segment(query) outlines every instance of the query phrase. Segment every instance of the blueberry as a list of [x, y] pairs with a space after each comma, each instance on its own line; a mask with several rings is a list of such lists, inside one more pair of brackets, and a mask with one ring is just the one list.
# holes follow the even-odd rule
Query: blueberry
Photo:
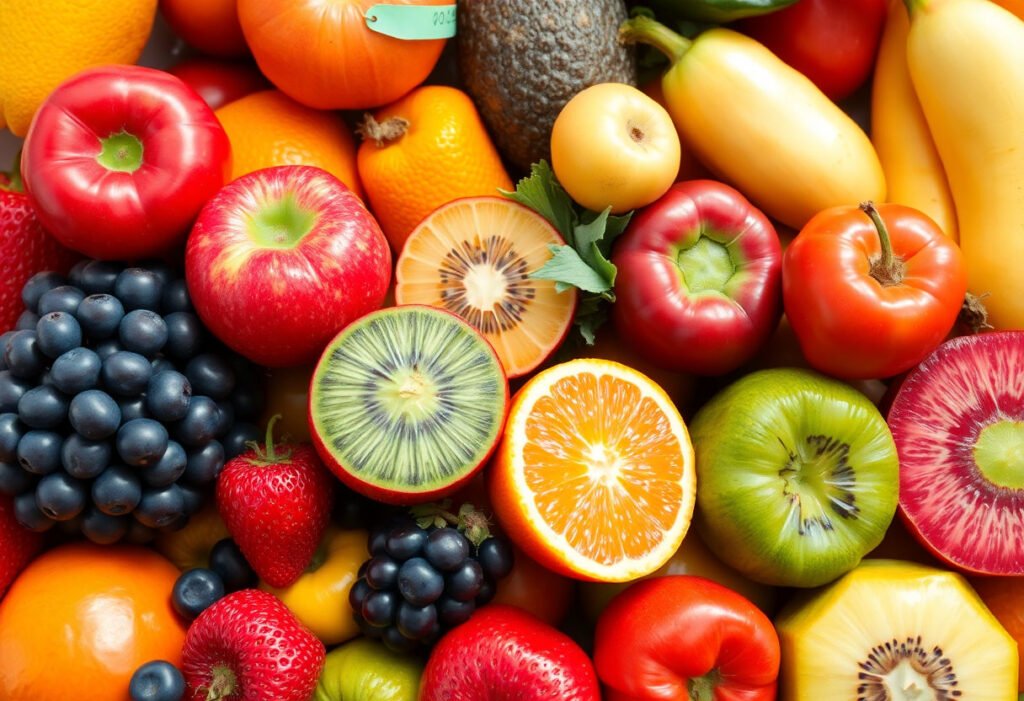
[[0, 372], [0, 412], [9, 413], [16, 413], [18, 404], [22, 396], [29, 390], [31, 386], [28, 382], [18, 379], [5, 370]]
[[186, 360], [194, 356], [202, 346], [203, 332], [200, 320], [194, 313], [181, 311], [168, 314], [164, 319], [168, 332], [168, 338], [163, 350], [164, 354], [177, 360]]
[[26, 380], [35, 380], [45, 370], [46, 358], [39, 347], [36, 332], [32, 330], [22, 330], [16, 332], [9, 340], [5, 355], [5, 362], [9, 371], [13, 377]]
[[168, 330], [164, 319], [154, 311], [138, 309], [127, 313], [120, 322], [118, 334], [122, 345], [127, 350], [139, 353], [148, 357], [153, 357], [163, 348], [168, 339]]
[[202, 487], [181, 483], [177, 483], [183, 499], [183, 514], [190, 515], [197, 513], [203, 505], [206, 494], [206, 490]]
[[11, 462], [16, 460], [18, 442], [28, 429], [19, 421], [17, 414], [8, 412], [0, 415], [0, 461], [7, 462]]
[[95, 260], [88, 262], [81, 272], [80, 288], [89, 295], [113, 293], [116, 280], [124, 266], [116, 262]]
[[166, 314], [178, 312], [189, 312], [193, 311], [193, 307], [188, 290], [187, 281], [183, 278], [168, 282], [164, 287], [161, 302], [161, 309]]
[[40, 299], [36, 311], [41, 316], [57, 311], [64, 312], [70, 315], [75, 315], [77, 310], [85, 295], [79, 288], [67, 285], [63, 285], [52, 289], [44, 293]]
[[64, 521], [73, 518], [83, 511], [88, 501], [88, 483], [74, 478], [61, 470], [42, 478], [37, 485], [35, 492], [37, 504], [44, 514], [53, 520]]
[[148, 411], [145, 396], [140, 395], [132, 398], [122, 397], [117, 400], [118, 405], [121, 412], [122, 424], [136, 419], [151, 418]]
[[494, 581], [501, 579], [511, 573], [514, 563], [513, 552], [508, 542], [504, 539], [492, 536], [483, 541], [480, 545], [477, 552], [477, 558], [481, 565], [485, 576]]
[[438, 625], [438, 614], [434, 604], [418, 607], [404, 601], [399, 603], [396, 615], [396, 625], [399, 631], [403, 636], [412, 640], [425, 640], [434, 632]]
[[174, 363], [161, 356], [151, 360], [152, 374], [153, 375], [169, 371], [177, 372], [177, 369]]
[[393, 624], [399, 598], [393, 591], [371, 591], [363, 600], [360, 613], [366, 622], [375, 627], [385, 627]]
[[34, 483], [34, 478], [32, 474], [25, 471], [18, 463], [3, 461], [0, 464], [0, 494], [4, 494], [10, 496], [15, 496], [23, 493], [33, 488]]
[[123, 270], [118, 276], [114, 285], [114, 293], [122, 302], [127, 310], [144, 309], [157, 310], [161, 299], [163, 283], [160, 275], [150, 270], [135, 267]]
[[40, 318], [36, 326], [37, 341], [40, 351], [51, 359], [55, 359], [64, 353], [80, 346], [82, 342], [82, 330], [76, 318], [69, 313], [57, 311], [48, 313]]
[[228, 361], [218, 354], [210, 353], [206, 353], [196, 356], [189, 361], [184, 372], [191, 383], [196, 393], [208, 396], [216, 400], [226, 399], [230, 395], [236, 384], [236, 378], [234, 370]]
[[369, 585], [364, 578], [360, 577], [352, 586], [349, 591], [348, 599], [351, 609], [361, 617], [361, 612], [363, 603], [368, 595], [374, 591]]
[[183, 572], [176, 581], [172, 590], [172, 605], [176, 612], [188, 621], [195, 619], [203, 611], [225, 595], [225, 586], [219, 575], [210, 569], [202, 568], [195, 568]]
[[21, 298], [26, 309], [35, 311], [43, 294], [55, 288], [65, 285], [66, 281], [64, 277], [55, 272], [49, 271], [37, 273], [28, 279], [23, 286], [21, 292]]
[[399, 567], [399, 563], [392, 558], [386, 555], [377, 555], [368, 561], [365, 573], [367, 583], [373, 588], [377, 590], [390, 589], [394, 588], [397, 582]]
[[442, 624], [448, 627], [454, 627], [468, 620], [476, 607], [474, 601], [460, 601], [447, 596], [442, 596], [436, 604], [439, 619]]
[[188, 483], [199, 486], [211, 483], [216, 479], [224, 465], [225, 459], [224, 448], [219, 441], [211, 440], [199, 450], [195, 450], [189, 453], [186, 469], [182, 478]]
[[183, 447], [175, 441], [168, 441], [164, 452], [157, 462], [142, 471], [142, 479], [150, 487], [162, 487], [177, 481], [185, 471], [187, 464], [187, 455]]
[[247, 442], [260, 441], [262, 437], [262, 433], [257, 425], [242, 422], [244, 423], [235, 423], [230, 429], [222, 441], [225, 453], [225, 458], [229, 460], [249, 450]]
[[144, 392], [148, 385], [152, 371], [149, 361], [143, 356], [133, 352], [122, 350], [114, 353], [104, 360], [101, 372], [101, 378], [107, 390], [113, 394], [128, 397], [134, 397]]
[[61, 457], [62, 437], [58, 434], [50, 431], [38, 430], [30, 430], [24, 434], [18, 444], [17, 453], [17, 461], [24, 470], [39, 475], [47, 475], [57, 470], [61, 464]]
[[54, 526], [56, 522], [45, 515], [38, 507], [34, 491], [28, 491], [14, 497], [14, 512], [16, 520], [26, 529], [37, 532], [45, 532]]
[[94, 506], [90, 506], [86, 511], [81, 524], [81, 533], [92, 542], [102, 545], [112, 544], [122, 539], [127, 532], [132, 520], [129, 516], [113, 516], [106, 514], [99, 510]]
[[472, 601], [477, 597], [484, 582], [483, 568], [475, 559], [468, 559], [463, 561], [462, 565], [456, 570], [447, 574], [445, 578], [445, 594], [459, 601]]
[[216, 543], [211, 550], [209, 558], [209, 567], [219, 575], [227, 591], [232, 592], [254, 586], [257, 580], [257, 576], [235, 542], [232, 538], [224, 538]]
[[155, 373], [150, 379], [146, 392], [146, 402], [149, 413], [155, 418], [161, 421], [172, 422], [184, 418], [187, 414], [192, 394], [192, 387], [186, 377], [177, 371], [172, 370]]
[[9, 330], [0, 335], [0, 371], [4, 371], [8, 370], [5, 357], [10, 339], [11, 339], [16, 332], [16, 330]]
[[253, 422], [257, 421], [263, 412], [265, 404], [265, 395], [263, 387], [254, 373], [252, 378], [239, 378], [230, 400], [234, 406], [237, 419], [242, 421]]
[[162, 288], [176, 278], [175, 272], [172, 267], [159, 260], [148, 260], [139, 266], [148, 270], [156, 276], [160, 283]]
[[213, 400], [206, 396], [193, 395], [186, 415], [173, 426], [174, 438], [189, 448], [202, 446], [218, 436], [217, 431], [221, 426], [221, 419], [219, 409]]
[[384, 527], [380, 527], [371, 531], [367, 545], [369, 553], [374, 556], [383, 554], [387, 554], [386, 545], [390, 532], [388, 528]]
[[425, 558], [415, 557], [403, 562], [398, 573], [397, 588], [404, 599], [415, 606], [424, 606], [434, 603], [445, 590], [445, 579]]
[[186, 687], [183, 675], [174, 665], [166, 661], [159, 660], [149, 662], [139, 667], [132, 675], [129, 685], [129, 692], [131, 701], [180, 701], [184, 696]]
[[15, 330], [35, 330], [36, 326], [40, 320], [40, 316], [31, 310], [26, 309], [21, 313], [16, 321]]
[[82, 278], [85, 267], [92, 261], [87, 259], [83, 259], [74, 264], [70, 269], [67, 278], [68, 281], [71, 285], [82, 289]]
[[47, 429], [55, 428], [62, 424], [67, 415], [69, 403], [67, 396], [51, 385], [43, 384], [27, 391], [18, 402], [18, 414], [21, 421], [32, 428]]
[[122, 460], [127, 464], [133, 466], [147, 466], [154, 465], [164, 454], [168, 445], [168, 432], [161, 422], [146, 418], [138, 418], [126, 422], [117, 430], [116, 443], [116, 449]]
[[93, 502], [100, 511], [109, 515], [116, 516], [127, 514], [137, 507], [142, 498], [142, 489], [139, 480], [134, 471], [124, 466], [117, 465], [109, 467], [92, 482], [91, 495]]
[[68, 474], [79, 479], [90, 479], [99, 475], [110, 465], [113, 451], [110, 441], [92, 441], [84, 438], [77, 433], [73, 433], [65, 439], [61, 448], [61, 465]]
[[123, 541], [127, 543], [139, 545], [144, 545], [154, 540], [157, 535], [157, 531], [141, 523], [132, 517]]
[[454, 528], [444, 527], [429, 533], [423, 551], [425, 557], [434, 567], [443, 572], [455, 571], [468, 556], [470, 551], [469, 542], [464, 535]]
[[386, 647], [393, 652], [401, 654], [410, 652], [416, 648], [417, 642], [409, 639], [404, 636], [397, 627], [392, 626], [384, 630], [382, 640]]
[[420, 553], [427, 540], [427, 532], [420, 528], [414, 522], [395, 529], [387, 536], [386, 549], [391, 556], [400, 561], [404, 561]]
[[71, 400], [68, 414], [70, 422], [75, 431], [85, 438], [92, 440], [101, 440], [113, 435], [117, 430], [121, 422], [121, 412], [116, 402], [105, 392], [95, 389], [91, 389], [80, 393]]
[[496, 589], [494, 584], [490, 579], [485, 578], [475, 600], [476, 606], [482, 606], [490, 602], [494, 597], [496, 593]]
[[125, 313], [122, 303], [114, 295], [102, 294], [93, 294], [83, 299], [76, 312], [76, 316], [85, 334], [93, 341], [111, 338], [116, 335]]
[[217, 402], [218, 412], [218, 419], [216, 431], [217, 436], [222, 437], [226, 435], [235, 422], [235, 414], [233, 404], [229, 401], [221, 401]]
[[102, 362], [97, 354], [92, 350], [82, 347], [78, 347], [67, 351], [58, 357], [54, 362], [49, 372], [51, 381], [56, 388], [69, 395], [73, 395], [96, 386], [99, 381]]
[[116, 352], [123, 350], [118, 340], [114, 339], [108, 339], [98, 343], [93, 346], [93, 349], [102, 362], [106, 360]]
[[176, 520], [184, 512], [184, 499], [179, 488], [174, 484], [161, 488], [144, 490], [142, 499], [134, 512], [135, 518], [145, 525], [155, 528], [160, 528], [169, 524]]

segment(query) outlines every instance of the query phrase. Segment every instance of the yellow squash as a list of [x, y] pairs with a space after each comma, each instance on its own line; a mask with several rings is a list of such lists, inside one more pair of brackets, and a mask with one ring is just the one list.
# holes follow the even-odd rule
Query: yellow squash
[[876, 152], [865, 132], [808, 79], [755, 40], [727, 28], [708, 29], [691, 42], [648, 17], [635, 17], [622, 26], [623, 39], [651, 44], [668, 55], [673, 64], [661, 80], [667, 107], [688, 148], [716, 175], [738, 188], [768, 215], [797, 230], [819, 211], [834, 206], [855, 204], [867, 200], [884, 201], [886, 194], [885, 178]]
[[960, 245], [967, 265], [969, 291], [984, 298], [991, 324], [999, 329], [1024, 328], [1024, 277], [1018, 268], [1024, 257], [1024, 22], [989, 0], [910, 0], [911, 22], [907, 48], [908, 63], [913, 82], [948, 177], [958, 219]]
[[893, 0], [890, 6], [888, 18], [881, 41], [873, 80], [871, 114], [871, 137], [885, 173], [889, 201], [913, 207], [930, 216], [950, 238], [957, 241], [958, 233], [955, 208], [944, 169], [912, 82], [907, 63], [907, 37], [910, 25], [908, 14], [902, 0]]

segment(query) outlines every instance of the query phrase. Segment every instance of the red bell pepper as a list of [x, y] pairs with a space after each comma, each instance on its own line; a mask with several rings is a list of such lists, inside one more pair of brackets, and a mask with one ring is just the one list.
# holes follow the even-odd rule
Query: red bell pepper
[[596, 630], [594, 660], [598, 676], [606, 687], [605, 701], [775, 701], [780, 660], [780, 642], [770, 619], [747, 599], [727, 588], [704, 578], [687, 575], [674, 575], [638, 581], [614, 598], [599, 619]]
[[675, 184], [664, 196], [635, 215], [622, 237], [616, 243], [611, 261], [617, 266], [612, 317], [621, 337], [647, 359], [667, 369], [704, 375], [729, 373], [751, 359], [772, 334], [780, 318], [782, 248], [772, 223], [734, 188], [711, 180], [694, 180]]
[[165, 72], [137, 66], [106, 66], [85, 70], [58, 86], [40, 107], [25, 138], [21, 168], [25, 189], [44, 227], [67, 247], [100, 259], [129, 259], [160, 254], [183, 240], [200, 208], [224, 184], [230, 169], [230, 146], [226, 133], [205, 101], [180, 79]]
[[940, 344], [950, 332], [963, 306], [967, 289], [965, 265], [959, 248], [928, 216], [912, 208], [897, 204], [867, 205], [826, 209], [810, 220], [788, 247], [783, 260], [784, 309], [806, 359], [816, 370], [845, 379], [879, 379], [894, 376], [915, 366]]

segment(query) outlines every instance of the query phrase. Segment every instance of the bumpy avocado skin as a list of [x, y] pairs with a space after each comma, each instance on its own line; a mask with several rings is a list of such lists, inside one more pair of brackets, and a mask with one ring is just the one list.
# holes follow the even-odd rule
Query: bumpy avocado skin
[[633, 49], [618, 43], [617, 29], [628, 13], [623, 0], [458, 0], [458, 65], [463, 84], [476, 103], [499, 149], [510, 164], [524, 171], [541, 158], [549, 159], [550, 135], [554, 121], [565, 103], [585, 87], [604, 82], [618, 82], [636, 85], [636, 67]]

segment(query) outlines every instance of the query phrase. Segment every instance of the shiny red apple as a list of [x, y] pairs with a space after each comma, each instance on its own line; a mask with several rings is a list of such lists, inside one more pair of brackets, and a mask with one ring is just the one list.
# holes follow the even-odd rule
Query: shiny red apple
[[189, 237], [185, 257], [187, 283], [194, 307], [206, 326], [226, 345], [256, 363], [273, 368], [314, 362], [328, 342], [349, 322], [382, 306], [391, 276], [391, 256], [388, 243], [372, 215], [346, 185], [322, 169], [308, 166], [280, 166], [250, 173], [226, 185], [203, 207]]

